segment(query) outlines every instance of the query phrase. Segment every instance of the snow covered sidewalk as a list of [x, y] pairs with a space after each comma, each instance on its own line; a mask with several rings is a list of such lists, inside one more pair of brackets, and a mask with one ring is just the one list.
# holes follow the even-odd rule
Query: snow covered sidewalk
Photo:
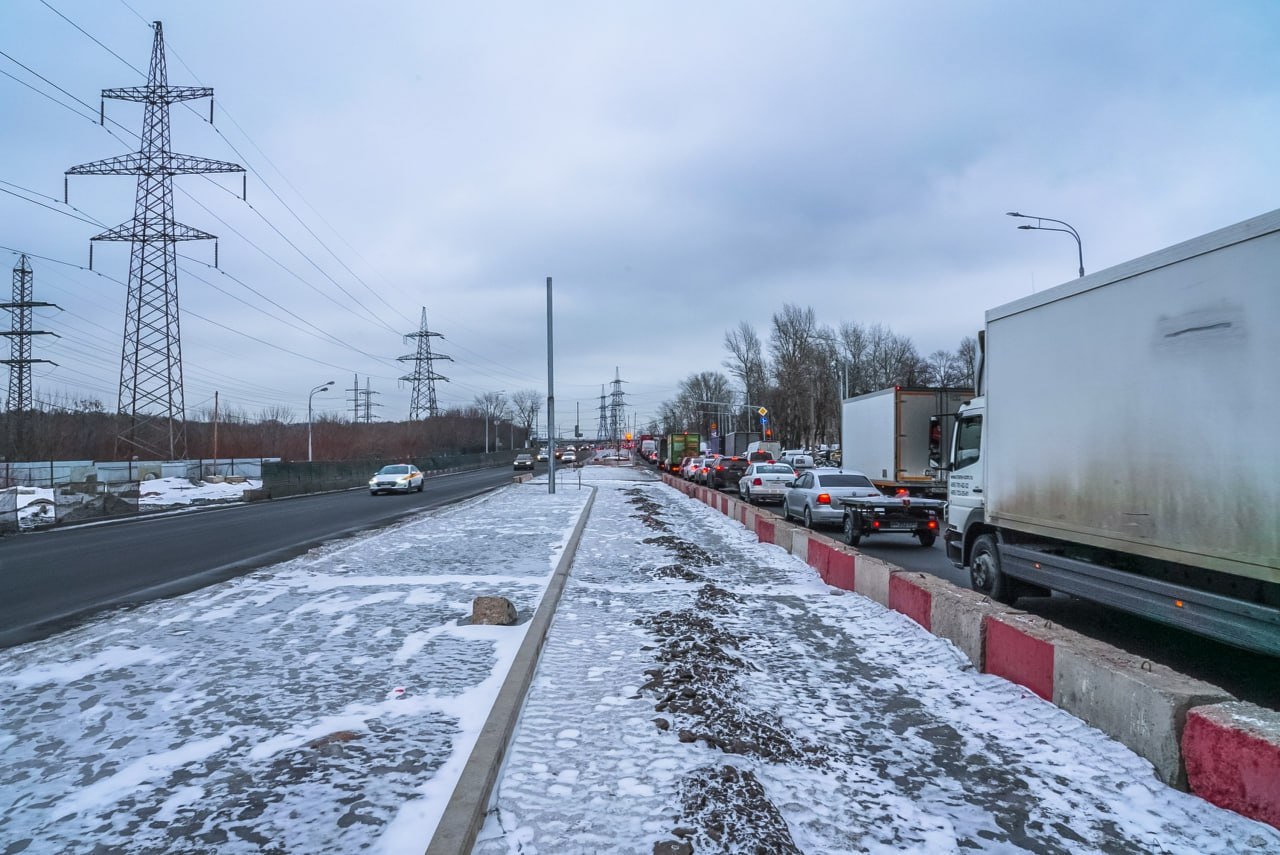
[[[333, 546], [224, 584], [110, 615], [44, 641], [0, 651], [0, 852], [406, 852], [423, 851], [497, 692], [589, 492], [513, 487]], [[515, 602], [523, 623], [514, 627], [468, 626], [472, 599], [480, 595], [503, 595]]]
[[[476, 853], [713, 852], [848, 852], [1231, 853], [1280, 851], [1280, 832], [1160, 784], [1147, 761], [1015, 684], [974, 671], [963, 654], [906, 618], [862, 597], [826, 587], [808, 566], [776, 547], [766, 545], [719, 513], [656, 483], [602, 482], [498, 788], [497, 801], [475, 849]], [[588, 470], [593, 478], [623, 478], [625, 470]]]

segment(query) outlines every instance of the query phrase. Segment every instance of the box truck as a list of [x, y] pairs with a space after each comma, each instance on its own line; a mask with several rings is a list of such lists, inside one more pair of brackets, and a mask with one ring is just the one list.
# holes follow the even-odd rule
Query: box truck
[[664, 467], [667, 472], [678, 473], [682, 459], [688, 456], [698, 456], [700, 452], [701, 437], [699, 433], [684, 433], [668, 434], [666, 438], [666, 453], [664, 458]]
[[970, 389], [894, 387], [844, 400], [842, 404], [841, 437], [841, 467], [862, 472], [881, 490], [892, 496], [900, 493], [929, 498], [945, 498], [947, 488], [946, 455], [957, 409], [974, 394]]
[[980, 340], [979, 394], [960, 409], [955, 426], [945, 545], [952, 562], [969, 569], [973, 587], [1007, 603], [1026, 593], [1062, 592], [1256, 651], [1280, 656], [1280, 319], [1280, 210], [989, 310]]

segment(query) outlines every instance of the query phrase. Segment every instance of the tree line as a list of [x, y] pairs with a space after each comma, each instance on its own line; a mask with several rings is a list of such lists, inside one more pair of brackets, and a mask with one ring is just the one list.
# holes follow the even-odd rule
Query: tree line
[[752, 324], [744, 321], [725, 333], [723, 371], [698, 372], [681, 381], [675, 398], [662, 404], [649, 430], [654, 433], [696, 432], [708, 436], [714, 423], [721, 434], [733, 430], [759, 430], [758, 407], [766, 408], [773, 439], [787, 447], [808, 446], [839, 442], [842, 399], [896, 386], [915, 387], [973, 388], [977, 349], [976, 338], [965, 336], [954, 351], [940, 349], [922, 357], [911, 339], [882, 324], [843, 322], [834, 327], [818, 323], [814, 310], [789, 303], [772, 316], [765, 341]]
[[[470, 405], [446, 408], [439, 415], [422, 420], [359, 422], [329, 413], [314, 415], [311, 426], [312, 457], [317, 460], [411, 460], [428, 456], [484, 452], [487, 438], [489, 450], [526, 447], [535, 432], [543, 398], [538, 390], [520, 390], [508, 398], [503, 392], [478, 395]], [[114, 460], [120, 453], [115, 440], [128, 426], [129, 416], [108, 412], [99, 399], [63, 397], [41, 402], [32, 411], [0, 413], [0, 437], [4, 438], [0, 459], [11, 461], [48, 460]], [[307, 460], [308, 424], [286, 405], [270, 405], [256, 414], [234, 406], [222, 408], [216, 417], [211, 407], [194, 411], [185, 422], [188, 459], [279, 457], [285, 460]]]

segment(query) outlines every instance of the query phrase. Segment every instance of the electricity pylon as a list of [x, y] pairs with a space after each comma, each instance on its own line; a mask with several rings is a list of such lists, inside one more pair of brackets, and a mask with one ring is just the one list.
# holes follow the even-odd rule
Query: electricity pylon
[[186, 457], [184, 399], [177, 286], [176, 241], [215, 239], [213, 235], [173, 221], [173, 175], [186, 174], [245, 172], [239, 164], [170, 152], [170, 104], [213, 96], [212, 88], [168, 85], [161, 21], [156, 21], [149, 73], [146, 86], [102, 89], [102, 98], [139, 102], [145, 105], [140, 151], [80, 165], [67, 170], [68, 175], [138, 175], [134, 219], [92, 237], [90, 241], [130, 241], [131, 251], [118, 409], [128, 422], [116, 442], [117, 457], [139, 452], [151, 457], [181, 459]]
[[12, 447], [16, 454], [24, 454], [26, 450], [26, 423], [32, 407], [32, 365], [36, 363], [56, 364], [50, 360], [32, 358], [32, 335], [57, 335], [51, 332], [31, 329], [33, 308], [51, 307], [58, 308], [55, 304], [33, 301], [33, 273], [26, 254], [21, 254], [13, 269], [12, 302], [0, 304], [0, 309], [7, 309], [11, 315], [11, 330], [0, 331], [0, 335], [10, 337], [11, 358], [0, 362], [9, 366], [9, 383], [6, 407], [10, 415]]
[[624, 395], [621, 386], [624, 381], [620, 379], [619, 372], [615, 367], [615, 379], [611, 384], [613, 388], [610, 394], [609, 413], [609, 439], [612, 444], [617, 445], [626, 426], [624, 412], [625, 403], [623, 399]]
[[425, 417], [436, 417], [438, 414], [435, 381], [448, 382], [448, 378], [435, 373], [433, 365], [434, 360], [447, 360], [452, 361], [452, 357], [432, 352], [431, 337], [442, 337], [442, 333], [429, 331], [426, 310], [423, 306], [419, 331], [405, 335], [406, 339], [417, 339], [416, 353], [397, 357], [398, 361], [411, 361], [415, 364], [412, 373], [399, 379], [410, 382], [412, 386], [409, 420], [418, 420]]
[[602, 383], [602, 392], [600, 396], [599, 413], [599, 419], [597, 431], [597, 442], [604, 442], [609, 439], [608, 430], [607, 397], [604, 392], [604, 386]]

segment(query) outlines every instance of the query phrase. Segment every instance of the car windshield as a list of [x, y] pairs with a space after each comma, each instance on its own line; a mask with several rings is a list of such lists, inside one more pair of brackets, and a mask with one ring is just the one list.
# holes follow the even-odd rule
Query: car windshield
[[762, 465], [757, 467], [756, 472], [767, 474], [793, 474], [791, 467], [783, 465]]
[[383, 475], [393, 475], [408, 474], [409, 470], [409, 465], [388, 465], [379, 470], [378, 474]]
[[875, 488], [869, 479], [862, 475], [844, 474], [836, 474], [834, 475], [824, 475], [820, 476], [820, 482], [822, 486], [829, 487], [854, 487]]

